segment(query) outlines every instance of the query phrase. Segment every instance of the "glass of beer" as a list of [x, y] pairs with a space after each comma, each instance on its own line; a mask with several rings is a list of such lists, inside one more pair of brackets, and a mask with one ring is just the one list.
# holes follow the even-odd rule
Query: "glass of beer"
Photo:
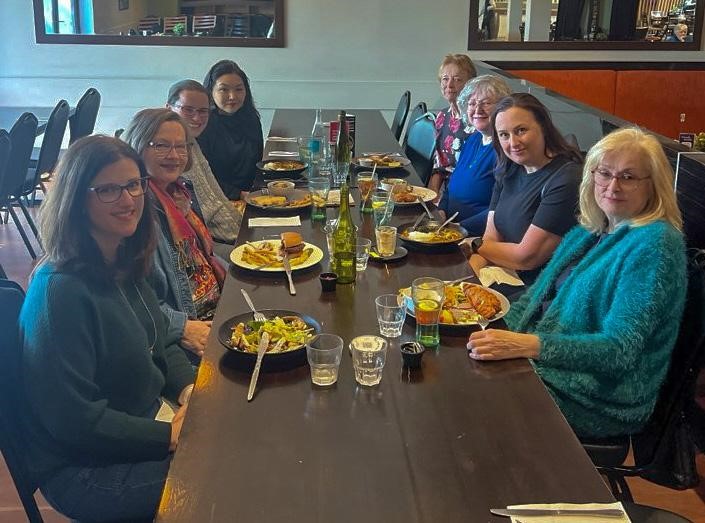
[[397, 227], [392, 226], [383, 225], [375, 228], [375, 231], [377, 247], [377, 252], [381, 255], [379, 256], [388, 257], [394, 255], [396, 248]]
[[412, 281], [412, 297], [416, 322], [416, 340], [428, 348], [434, 348], [438, 346], [440, 342], [438, 322], [444, 299], [444, 282], [438, 279], [430, 277], [421, 277]]
[[328, 196], [330, 189], [330, 183], [328, 177], [321, 176], [319, 177], [313, 177], [309, 179], [308, 184], [309, 190], [311, 194], [312, 204], [312, 211], [311, 218], [314, 220], [324, 220], [326, 217], [326, 208]]

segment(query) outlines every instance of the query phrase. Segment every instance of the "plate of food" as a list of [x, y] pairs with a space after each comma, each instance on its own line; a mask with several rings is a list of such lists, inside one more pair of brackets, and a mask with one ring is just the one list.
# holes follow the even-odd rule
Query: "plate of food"
[[[439, 318], [439, 326], [444, 333], [451, 334], [465, 334], [473, 327], [477, 325], [480, 314], [491, 322], [504, 317], [510, 308], [510, 303], [506, 297], [497, 291], [472, 283], [462, 282], [452, 285], [446, 285], [444, 290], [445, 298]], [[399, 293], [404, 296], [408, 315], [414, 318], [414, 309], [411, 297], [411, 287], [400, 289]]]
[[270, 309], [260, 311], [267, 320], [263, 322], [255, 321], [251, 312], [240, 314], [226, 320], [218, 329], [218, 340], [230, 351], [229, 355], [242, 367], [250, 369], [256, 364], [257, 349], [262, 333], [268, 332], [270, 340], [262, 362], [262, 369], [266, 371], [286, 370], [307, 364], [305, 345], [321, 331], [321, 325], [310, 316], [288, 310]]
[[428, 221], [411, 230], [413, 224], [409, 222], [398, 227], [399, 235], [400, 240], [407, 246], [410, 246], [419, 250], [436, 251], [447, 251], [456, 247], [458, 243], [468, 235], [468, 231], [458, 224], [450, 223], [443, 228], [439, 233], [435, 233], [440, 223], [433, 221]]
[[383, 172], [403, 168], [411, 164], [410, 160], [399, 153], [370, 152], [368, 153], [364, 153], [359, 156], [352, 159], [352, 163], [357, 167], [372, 169], [376, 163], [377, 166], [377, 172]]
[[419, 204], [419, 199], [421, 199], [427, 203], [436, 198], [437, 194], [436, 192], [425, 187], [398, 184], [393, 191], [392, 199], [393, 199], [396, 206], [409, 206]]
[[291, 232], [282, 233], [282, 240], [270, 239], [246, 243], [238, 246], [231, 252], [230, 257], [233, 264], [241, 268], [265, 272], [284, 272], [281, 253], [282, 243], [286, 246], [289, 256], [289, 262], [293, 271], [304, 269], [319, 263], [323, 258], [323, 252], [319, 247], [303, 241], [299, 233]]
[[264, 176], [268, 178], [295, 178], [300, 177], [303, 172], [308, 166], [307, 164], [301, 161], [293, 159], [269, 159], [258, 162], [256, 166], [259, 170], [263, 172]]
[[311, 195], [308, 191], [301, 189], [296, 189], [288, 196], [273, 195], [267, 189], [250, 192], [245, 199], [246, 203], [259, 209], [273, 211], [288, 211], [294, 209], [299, 209], [309, 207], [312, 202]]

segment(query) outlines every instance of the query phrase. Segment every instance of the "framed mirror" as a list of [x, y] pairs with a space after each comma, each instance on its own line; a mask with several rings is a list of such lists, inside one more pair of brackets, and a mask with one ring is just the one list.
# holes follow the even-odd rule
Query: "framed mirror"
[[705, 0], [470, 0], [468, 49], [505, 50], [631, 50], [700, 50]]
[[285, 47], [284, 0], [42, 0], [33, 0], [36, 43], [182, 46], [265, 47]]

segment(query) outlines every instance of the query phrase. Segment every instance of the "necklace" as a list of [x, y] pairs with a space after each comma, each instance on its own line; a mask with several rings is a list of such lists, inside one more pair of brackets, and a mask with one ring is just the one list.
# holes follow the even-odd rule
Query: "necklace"
[[[152, 341], [149, 347], [149, 352], [152, 353], [153, 352], [157, 337], [156, 326], [154, 319], [146, 303], [137, 286], [133, 280], [132, 284], [141, 302], [151, 321], [153, 334]], [[118, 282], [116, 285], [119, 292], [125, 302], [135, 318], [140, 325], [141, 323], [140, 319], [127, 298], [121, 286]]]

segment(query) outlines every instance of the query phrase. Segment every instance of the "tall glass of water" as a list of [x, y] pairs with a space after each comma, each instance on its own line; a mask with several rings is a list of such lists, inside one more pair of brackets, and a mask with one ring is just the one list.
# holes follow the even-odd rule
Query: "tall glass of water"
[[412, 281], [412, 297], [414, 305], [414, 312], [416, 320], [416, 340], [426, 347], [431, 348], [437, 347], [440, 342], [439, 329], [438, 325], [439, 317], [444, 299], [444, 282], [438, 279], [429, 277], [421, 277]]

